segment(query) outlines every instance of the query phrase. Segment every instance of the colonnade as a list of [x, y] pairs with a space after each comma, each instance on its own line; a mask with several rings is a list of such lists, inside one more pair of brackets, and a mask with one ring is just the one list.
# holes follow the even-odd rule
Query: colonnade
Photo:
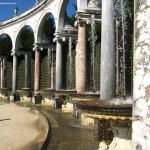
[[[113, 95], [114, 74], [115, 68], [114, 62], [115, 58], [114, 53], [114, 38], [113, 13], [113, 2], [114, 1], [110, 0], [106, 2], [104, 0], [102, 7], [102, 27], [101, 54], [101, 78], [100, 84], [101, 89], [100, 91], [101, 99], [111, 99]], [[76, 73], [76, 87], [77, 93], [83, 93], [86, 91], [87, 71], [87, 52], [86, 43], [87, 39], [86, 34], [86, 22], [79, 21], [78, 26], [78, 36], [76, 50], [76, 63], [75, 67]], [[62, 54], [63, 56], [62, 42], [59, 38], [56, 43], [56, 75], [54, 78], [54, 67], [50, 68], [51, 64], [53, 66], [50, 61], [51, 53], [51, 51], [48, 47], [48, 62], [49, 78], [51, 85], [49, 84], [50, 88], [55, 90], [58, 91], [62, 89], [63, 80], [62, 76], [63, 68], [63, 59]], [[34, 74], [34, 88], [35, 94], [40, 88], [40, 48], [37, 43], [34, 48], [35, 55]], [[31, 62], [29, 54], [25, 54], [25, 75], [24, 88], [30, 88], [31, 86], [31, 79], [30, 75], [31, 67]], [[17, 55], [15, 52], [13, 55], [13, 72], [12, 93], [14, 94], [16, 93], [17, 71]], [[5, 80], [1, 77], [3, 81], [1, 85], [4, 86], [5, 82]], [[1, 76], [5, 76], [5, 72], [4, 70], [2, 75], [1, 73]], [[1, 65], [5, 63], [4, 59]], [[54, 79], [56, 80], [55, 85], [54, 84]], [[5, 70], [5, 67], [2, 68]]]
[[[27, 90], [31, 89], [31, 72], [34, 71], [34, 93], [37, 94], [40, 89], [40, 56], [41, 46], [39, 46], [36, 44], [35, 44], [33, 49], [35, 56], [34, 66], [34, 70], [31, 70], [31, 54], [30, 52], [26, 52], [18, 51], [17, 53], [13, 53], [13, 64], [12, 87], [12, 94], [15, 95], [16, 95], [17, 87], [17, 69], [18, 63], [17, 59], [20, 55], [24, 55], [24, 87], [21, 89]], [[48, 89], [54, 89], [55, 87], [55, 81], [54, 76], [55, 72], [54, 63], [54, 48], [49, 48], [51, 47], [47, 48], [48, 58], [47, 57], [48, 64], [47, 68], [48, 72], [48, 76], [50, 83], [49, 81], [48, 87], [49, 85]], [[3, 74], [0, 74], [1, 75], [1, 79], [3, 82], [3, 84], [1, 84], [1, 89], [3, 85], [4, 87], [5, 80], [3, 78], [3, 76], [6, 78], [6, 75], [3, 75], [6, 71], [3, 71]], [[5, 63], [4, 59], [2, 62], [1, 60], [0, 66], [1, 66]], [[6, 67], [1, 67], [2, 70], [6, 69]]]

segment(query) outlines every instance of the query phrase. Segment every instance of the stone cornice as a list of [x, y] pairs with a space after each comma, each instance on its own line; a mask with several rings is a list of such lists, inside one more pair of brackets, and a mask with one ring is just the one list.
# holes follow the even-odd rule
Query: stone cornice
[[1, 22], [0, 23], [0, 29], [7, 26], [11, 25], [24, 19], [31, 16], [31, 15], [35, 14], [45, 6], [46, 4], [47, 3], [51, 1], [54, 1], [52, 0], [44, 0], [39, 3], [35, 5], [30, 9], [19, 15], [5, 21]]

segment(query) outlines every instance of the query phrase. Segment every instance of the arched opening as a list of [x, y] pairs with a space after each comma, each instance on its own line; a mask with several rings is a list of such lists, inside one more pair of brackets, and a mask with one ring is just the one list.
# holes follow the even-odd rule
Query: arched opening
[[17, 37], [16, 42], [16, 46], [18, 55], [17, 62], [17, 89], [19, 90], [21, 90], [26, 89], [24, 90], [31, 89], [29, 90], [33, 89], [34, 85], [34, 54], [33, 50], [34, 38], [34, 34], [32, 28], [30, 26], [26, 25], [20, 31]]
[[47, 13], [43, 18], [40, 24], [38, 31], [38, 35], [37, 39], [39, 48], [40, 48], [40, 90], [54, 89], [55, 81], [55, 52], [56, 54], [55, 47], [55, 43], [53, 42], [55, 30], [56, 28], [54, 17], [52, 13]]
[[12, 42], [11, 37], [7, 34], [4, 34], [0, 35], [0, 89], [4, 90], [5, 89], [11, 89], [12, 87], [12, 65], [13, 63], [11, 54], [12, 46]]
[[[57, 39], [61, 41], [62, 49], [62, 67], [61, 78], [62, 78], [61, 87], [58, 89], [65, 90], [75, 90], [75, 51], [77, 36], [77, 29], [74, 27], [75, 19], [76, 21], [75, 17], [77, 10], [77, 2], [76, 0], [74, 1], [68, 1], [63, 3], [62, 6], [60, 13], [59, 23], [57, 24], [59, 24], [56, 35]], [[58, 56], [57, 59], [59, 59]]]

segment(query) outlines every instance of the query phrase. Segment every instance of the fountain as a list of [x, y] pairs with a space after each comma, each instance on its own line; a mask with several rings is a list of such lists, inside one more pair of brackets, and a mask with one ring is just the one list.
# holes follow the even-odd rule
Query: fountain
[[116, 31], [116, 73], [117, 71], [116, 78], [116, 94], [119, 95], [126, 96], [127, 92], [127, 78], [128, 74], [127, 73], [129, 69], [128, 59], [130, 59], [129, 57], [126, 61], [127, 56], [128, 57], [129, 49], [129, 47], [131, 52], [133, 50], [128, 46], [129, 40], [128, 38], [131, 37], [132, 32], [130, 30], [130, 34], [128, 31], [131, 26], [132, 29], [131, 25], [128, 25], [129, 17], [133, 22], [133, 17], [131, 9], [131, 7], [128, 0], [125, 1], [121, 0], [115, 0], [114, 3], [114, 13], [116, 25], [115, 29]]
[[[97, 101], [82, 101], [78, 102], [76, 101], [75, 105], [76, 109], [76, 113], [78, 113], [82, 114], [82, 116], [95, 119], [96, 120], [106, 120], [110, 125], [110, 127], [113, 133], [113, 139], [111, 144], [109, 145], [105, 144], [105, 146], [103, 141], [106, 139], [102, 139], [102, 144], [100, 141], [100, 146], [98, 150], [130, 150], [131, 148], [131, 134], [132, 108], [132, 103], [131, 99], [127, 100], [113, 99], [115, 100], [111, 100], [103, 101], [105, 100]], [[101, 147], [105, 147], [106, 148], [104, 149]]]
[[91, 87], [93, 92], [97, 91], [96, 90], [95, 83], [95, 55], [96, 41], [97, 39], [95, 27], [95, 16], [93, 13], [91, 16], [91, 39], [90, 37], [91, 49], [92, 49], [91, 52], [91, 69], [92, 67], [91, 75], [92, 79], [91, 80]]

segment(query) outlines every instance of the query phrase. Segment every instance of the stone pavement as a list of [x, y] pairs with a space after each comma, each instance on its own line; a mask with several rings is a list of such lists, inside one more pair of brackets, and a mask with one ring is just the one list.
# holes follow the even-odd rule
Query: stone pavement
[[26, 108], [18, 106], [15, 104], [0, 104], [0, 150], [37, 150], [41, 149], [42, 146], [47, 136], [47, 135], [49, 128], [47, 120], [37, 111], [29, 109], [31, 108]]

